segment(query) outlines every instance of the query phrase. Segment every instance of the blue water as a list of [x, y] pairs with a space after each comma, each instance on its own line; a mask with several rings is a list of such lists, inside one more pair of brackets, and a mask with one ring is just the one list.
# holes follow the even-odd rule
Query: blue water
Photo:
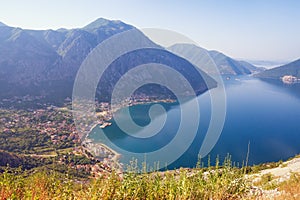
[[[222, 159], [229, 153], [233, 161], [242, 164], [246, 159], [248, 144], [250, 144], [249, 159], [249, 164], [258, 164], [264, 162], [283, 160], [300, 153], [300, 91], [299, 86], [288, 86], [278, 82], [268, 82], [246, 76], [224, 80], [227, 99], [227, 109], [224, 127], [220, 137], [217, 143], [209, 154], [212, 160], [218, 156]], [[156, 151], [170, 143], [175, 136], [180, 123], [180, 105], [173, 103], [168, 104], [163, 103], [161, 104], [167, 111], [167, 117], [165, 125], [159, 133], [147, 139], [133, 137], [126, 134], [113, 122], [112, 126], [103, 129], [105, 133], [101, 132], [99, 127], [95, 128], [89, 136], [97, 142], [103, 142], [106, 136], [114, 145], [104, 142], [114, 150], [116, 146], [129, 152], [141, 153], [147, 156], [147, 152]], [[193, 142], [180, 158], [168, 166], [168, 168], [183, 167], [192, 167], [196, 165], [198, 158], [199, 150], [201, 146], [209, 124], [211, 115], [211, 111], [210, 96], [208, 92], [197, 97], [200, 107], [200, 111], [201, 118], [197, 134]], [[131, 118], [140, 126], [146, 126], [151, 122], [148, 113], [151, 104], [139, 105], [130, 107]], [[126, 163], [132, 158], [130, 153], [124, 153], [120, 161]], [[117, 114], [124, 120], [129, 120], [121, 109]], [[172, 150], [164, 155], [165, 157], [172, 156]], [[207, 156], [201, 160], [206, 164]], [[160, 120], [160, 115], [157, 115], [157, 119]]]

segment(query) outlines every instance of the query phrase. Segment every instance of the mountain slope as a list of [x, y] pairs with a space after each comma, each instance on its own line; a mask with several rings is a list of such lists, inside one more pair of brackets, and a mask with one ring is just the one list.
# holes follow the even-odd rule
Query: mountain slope
[[297, 60], [282, 66], [267, 70], [256, 75], [256, 77], [260, 78], [271, 79], [280, 79], [284, 76], [292, 76], [297, 78], [300, 79], [300, 59]]
[[[195, 45], [189, 44], [176, 44], [168, 48], [171, 51], [175, 53], [182, 53], [187, 56], [193, 58], [195, 58], [203, 56], [209, 57], [212, 59], [222, 75], [240, 75], [256, 73], [262, 70], [261, 68], [258, 68], [254, 66], [249, 63], [242, 61], [238, 61], [231, 58], [217, 51], [209, 51]], [[199, 62], [199, 65], [206, 65], [207, 60], [203, 59], [203, 63]]]
[[30, 34], [25, 30], [18, 28], [4, 27], [0, 27], [0, 32], [1, 36], [0, 41], [0, 70], [1, 68], [0, 80], [5, 80], [11, 83], [28, 84], [32, 80], [37, 80], [42, 73], [45, 66], [51, 66], [54, 60], [58, 60], [59, 56], [56, 51], [47, 44], [47, 43], [36, 38]]
[[[23, 96], [27, 95], [34, 96], [39, 96], [56, 101], [62, 101], [67, 97], [71, 97], [74, 80], [78, 70], [81, 64], [89, 53], [99, 44], [106, 39], [116, 34], [130, 30], [134, 30], [134, 41], [131, 42], [147, 44], [147, 46], [154, 48], [162, 49], [145, 36], [144, 34], [134, 27], [119, 21], [112, 21], [100, 18], [84, 27], [70, 30], [65, 29], [53, 30], [28, 30], [6, 26], [0, 26], [0, 98], [15, 98], [15, 96]], [[140, 53], [138, 57], [132, 57], [132, 59], [125, 59], [110, 75], [113, 77], [128, 66], [131, 66], [135, 60], [142, 64], [147, 57], [147, 51]], [[111, 81], [108, 77], [102, 85], [107, 91], [99, 95], [101, 100], [104, 94], [111, 92], [112, 88], [108, 87]], [[202, 89], [195, 88], [196, 91], [204, 91], [210, 87], [205, 87], [203, 82], [200, 77], [198, 86]], [[174, 59], [174, 63], [182, 58], [170, 53], [165, 59]], [[185, 67], [189, 70], [193, 70], [194, 66], [187, 62]], [[153, 57], [157, 56], [160, 52], [154, 52]], [[117, 47], [122, 49], [122, 45], [129, 45], [125, 43]], [[157, 94], [158, 88], [152, 91]], [[215, 84], [213, 80], [210, 82]], [[107, 49], [108, 53], [111, 50]]]
[[[146, 68], [145, 68], [137, 74], [130, 75], [130, 84], [142, 79], [144, 81], [151, 79], [156, 80], [152, 76], [151, 69], [147, 69], [155, 66], [155, 64], [162, 64], [166, 66], [170, 66], [187, 80], [197, 95], [202, 93], [209, 89], [216, 87], [216, 82], [201, 70], [200, 70], [188, 61], [170, 52], [163, 49], [152, 48], [148, 48], [134, 51], [121, 56], [112, 63], [103, 75], [104, 78], [100, 80], [99, 85], [106, 85], [106, 88], [101, 88], [98, 90], [101, 95], [109, 99], [101, 99], [104, 100], [109, 100], [111, 94], [118, 80], [127, 72], [133, 68], [133, 66], [139, 66], [148, 63]], [[144, 95], [157, 96], [161, 98], [167, 97], [168, 98], [176, 98], [173, 93], [169, 91], [166, 87], [150, 84], [141, 87], [136, 91], [135, 95]], [[186, 93], [176, 94], [183, 96], [193, 95], [193, 93], [188, 93], [186, 90], [187, 86], [176, 77], [171, 76], [165, 69], [155, 68], [155, 73], [158, 78], [158, 76], [167, 84], [176, 85], [177, 90], [180, 89]], [[109, 90], [109, 94], [105, 93]], [[183, 84], [178, 84], [179, 82]], [[125, 89], [126, 85], [124, 85]]]
[[[69, 30], [65, 29], [53, 30], [27, 30], [6, 26], [0, 26], [0, 98], [11, 98], [15, 96], [24, 96], [28, 94], [35, 96], [45, 96], [59, 101], [67, 97], [71, 97], [73, 83], [76, 73], [82, 62], [91, 50], [101, 42], [112, 35], [118, 33], [135, 28], [119, 22], [110, 21], [106, 24], [98, 24], [87, 30], [83, 29], [73, 29]], [[112, 29], [111, 24], [117, 24]]]
[[6, 26], [4, 23], [0, 22], [0, 26]]

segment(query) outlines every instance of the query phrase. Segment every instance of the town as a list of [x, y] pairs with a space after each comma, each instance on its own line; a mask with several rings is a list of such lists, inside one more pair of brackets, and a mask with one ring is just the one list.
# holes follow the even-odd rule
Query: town
[[[0, 103], [0, 150], [37, 158], [53, 157], [57, 158], [57, 163], [63, 164], [76, 170], [85, 172], [93, 176], [101, 176], [115, 169], [121, 176], [122, 172], [122, 165], [119, 161], [120, 155], [119, 154], [103, 144], [97, 143], [88, 138], [88, 133], [96, 126], [103, 129], [112, 124], [113, 113], [126, 106], [133, 106], [138, 104], [155, 103], [163, 102], [170, 103], [175, 101], [169, 98], [163, 99], [159, 99], [155, 97], [138, 96], [132, 97], [122, 101], [112, 108], [109, 102], [95, 102], [96, 113], [94, 113], [96, 117], [96, 121], [92, 121], [94, 116], [90, 116], [85, 113], [81, 116], [84, 120], [75, 125], [72, 110], [72, 103], [70, 98], [65, 99], [63, 106], [55, 106], [50, 103], [38, 103], [34, 102], [44, 100], [44, 96], [26, 96], [22, 97], [15, 97], [3, 99]], [[20, 109], [15, 105], [21, 105], [25, 109]], [[88, 126], [85, 122], [89, 122]], [[87, 134], [83, 136], [83, 132]]]

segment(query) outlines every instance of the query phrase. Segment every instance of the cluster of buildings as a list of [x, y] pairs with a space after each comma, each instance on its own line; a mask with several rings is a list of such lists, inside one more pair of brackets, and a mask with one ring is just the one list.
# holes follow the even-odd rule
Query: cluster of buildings
[[[147, 103], [170, 102], [175, 101], [171, 99], [157, 99], [144, 96], [136, 96], [128, 99], [117, 104], [112, 109], [110, 103], [104, 102], [96, 103], [96, 117], [95, 113], [89, 112], [82, 113], [80, 122], [75, 124], [73, 118], [74, 117], [71, 109], [66, 107], [62, 108], [46, 105], [41, 109], [33, 109], [21, 110], [13, 109], [5, 110], [0, 110], [0, 132], [6, 132], [8, 133], [17, 132], [21, 133], [26, 130], [33, 130], [41, 134], [45, 134], [49, 136], [53, 144], [64, 144], [68, 143], [77, 144], [81, 144], [79, 150], [75, 147], [72, 153], [74, 155], [78, 154], [83, 155], [92, 160], [96, 161], [95, 163], [83, 164], [77, 164], [71, 167], [81, 170], [87, 171], [96, 176], [100, 176], [107, 172], [111, 172], [113, 168], [122, 176], [122, 166], [119, 162], [119, 154], [106, 146], [102, 144], [96, 143], [84, 137], [84, 141], [82, 144], [82, 132], [89, 133], [94, 126], [99, 124], [101, 129], [111, 125], [110, 119], [111, 121], [114, 112], [126, 106], [130, 106]], [[43, 97], [37, 97], [25, 96], [21, 98], [3, 99], [2, 103], [28, 102], [38, 100]], [[85, 104], [81, 102], [80, 106], [85, 106]]]
[[62, 111], [58, 109], [53, 109], [49, 111], [50, 110], [38, 109], [40, 110], [33, 111], [33, 117], [36, 119], [33, 121], [38, 121], [38, 119], [46, 119], [41, 122], [36, 124], [36, 129], [42, 134], [46, 134], [50, 136], [51, 140], [54, 144], [57, 144], [61, 142], [68, 141], [79, 144], [80, 143], [80, 139], [77, 133], [77, 131], [72, 119], [72, 115], [71, 113], [66, 111]]
[[50, 136], [52, 143], [56, 144], [67, 141], [75, 143], [79, 143], [80, 141], [77, 133], [76, 128], [72, 120], [72, 115], [68, 112], [61, 111], [58, 109], [49, 108], [51, 109], [40, 109], [33, 111], [12, 110], [8, 110], [2, 111], [6, 113], [0, 116], [0, 122], [1, 126], [0, 130], [3, 132], [22, 132], [26, 130], [33, 130], [41, 134], [46, 134]]
[[110, 149], [102, 144], [97, 144], [93, 143], [93, 141], [89, 139], [86, 139], [83, 143], [83, 145], [79, 147], [74, 149], [73, 154], [76, 155], [83, 155], [90, 159], [90, 160], [94, 161], [94, 163], [86, 164], [78, 164], [71, 166], [77, 170], [82, 170], [90, 173], [92, 176], [96, 177], [100, 177], [107, 174], [108, 173], [110, 173], [114, 170], [121, 178], [123, 174], [122, 166], [118, 161], [120, 155]]
[[286, 84], [290, 84], [299, 83], [300, 82], [300, 78], [299, 80], [297, 77], [290, 75], [286, 75], [281, 78], [282, 82]]
[[10, 98], [5, 98], [1, 100], [4, 102], [17, 103], [28, 102], [33, 101], [40, 100], [45, 98], [46, 97], [42, 95], [40, 96], [36, 96], [26, 95], [24, 96], [14, 96]]

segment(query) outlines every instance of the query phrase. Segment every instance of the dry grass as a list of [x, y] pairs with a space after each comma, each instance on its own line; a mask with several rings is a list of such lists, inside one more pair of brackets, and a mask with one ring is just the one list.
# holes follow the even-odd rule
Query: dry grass
[[[71, 178], [64, 174], [59, 174], [55, 172], [38, 172], [29, 176], [22, 174], [17, 175], [6, 171], [0, 175], [0, 199], [99, 199], [103, 200], [108, 199], [178, 199], [238, 199], [243, 198], [248, 191], [249, 187], [244, 178], [244, 170], [237, 168], [231, 166], [231, 162], [227, 158], [222, 166], [216, 166], [208, 168], [182, 169], [164, 172], [142, 173], [138, 173], [134, 171], [127, 172], [121, 177], [114, 172], [106, 176], [101, 177], [97, 179], [91, 179], [85, 182], [79, 182]], [[136, 166], [131, 167], [131, 169], [136, 169]]]
[[292, 174], [290, 179], [289, 180], [282, 183], [279, 187], [279, 192], [280, 190], [282, 194], [277, 198], [275, 199], [290, 200], [299, 200], [300, 198], [300, 175], [296, 173], [297, 174]]
[[[30, 174], [30, 175], [25, 172], [12, 172], [6, 171], [0, 175], [0, 200], [13, 199], [52, 199], [78, 199], [82, 200], [97, 199], [105, 200], [112, 199], [129, 199], [133, 200], [142, 199], [170, 199], [174, 200], [189, 199], [217, 199], [229, 199], [300, 199], [300, 174], [292, 174], [291, 179], [271, 187], [269, 183], [273, 181], [273, 177], [269, 174], [265, 175], [257, 185], [260, 193], [249, 195], [253, 187], [249, 181], [245, 177], [245, 169], [232, 166], [230, 160], [226, 159], [222, 166], [215, 166], [207, 168], [183, 169], [161, 172], [144, 173], [136, 171], [136, 166], [131, 166], [131, 171], [124, 173], [122, 177], [116, 173], [113, 172], [97, 179], [91, 179], [78, 181], [66, 174], [61, 174], [54, 171], [42, 171]], [[273, 195], [271, 190], [276, 190], [280, 191], [280, 195]]]

